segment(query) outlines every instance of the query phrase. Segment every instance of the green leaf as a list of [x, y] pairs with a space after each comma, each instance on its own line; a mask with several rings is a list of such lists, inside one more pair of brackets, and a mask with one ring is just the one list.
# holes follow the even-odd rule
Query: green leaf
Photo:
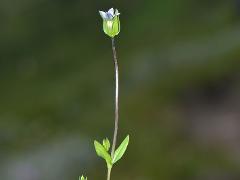
[[80, 178], [79, 176], [79, 180], [87, 180], [87, 178], [88, 177], [84, 178], [83, 174]]
[[110, 144], [110, 140], [109, 142], [108, 138], [104, 139], [103, 140], [103, 145], [107, 152], [108, 150], [109, 152]]
[[107, 164], [107, 167], [110, 168], [112, 167], [112, 159], [108, 152], [106, 150], [103, 146], [103, 145], [99, 143], [99, 142], [95, 140], [94, 143], [95, 148], [97, 155], [103, 158], [103, 160], [104, 158]]
[[116, 163], [119, 159], [121, 159], [127, 148], [129, 141], [129, 134], [123, 141], [120, 145], [116, 150], [114, 153], [114, 155], [113, 159], [112, 164]]

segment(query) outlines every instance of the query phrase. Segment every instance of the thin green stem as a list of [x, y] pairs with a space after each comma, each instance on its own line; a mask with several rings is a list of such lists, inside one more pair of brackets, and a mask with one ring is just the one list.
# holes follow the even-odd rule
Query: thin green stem
[[107, 176], [107, 180], [110, 180], [111, 176], [111, 168], [108, 168]]
[[[119, 100], [118, 102], [119, 96], [119, 73], [118, 66], [117, 55], [115, 45], [114, 38], [112, 38], [112, 46], [113, 58], [115, 73], [115, 115], [114, 126], [113, 141], [112, 145], [111, 154], [112, 159], [113, 159], [116, 145], [117, 139], [118, 126], [119, 114]], [[107, 180], [110, 180], [111, 176], [111, 168], [108, 168], [107, 176]]]
[[114, 38], [112, 38], [112, 45], [113, 57], [115, 72], [115, 114], [114, 129], [113, 140], [111, 152], [111, 157], [113, 158], [116, 145], [117, 139], [118, 126], [119, 112], [118, 113], [119, 109], [118, 105], [119, 93], [119, 75], [118, 64], [116, 50], [115, 45]]

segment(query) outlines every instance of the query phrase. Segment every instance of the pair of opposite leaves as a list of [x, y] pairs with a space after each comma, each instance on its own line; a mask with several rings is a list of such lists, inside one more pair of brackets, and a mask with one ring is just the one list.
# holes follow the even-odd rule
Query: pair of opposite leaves
[[97, 141], [95, 139], [94, 143], [95, 149], [98, 156], [102, 157], [106, 161], [107, 165], [108, 168], [112, 168], [112, 165], [116, 163], [117, 161], [121, 159], [127, 148], [129, 141], [129, 135], [128, 135], [119, 146], [115, 151], [113, 157], [113, 159], [108, 152], [108, 151], [110, 147], [110, 143], [108, 139], [104, 139], [103, 142], [103, 144], [101, 144]]

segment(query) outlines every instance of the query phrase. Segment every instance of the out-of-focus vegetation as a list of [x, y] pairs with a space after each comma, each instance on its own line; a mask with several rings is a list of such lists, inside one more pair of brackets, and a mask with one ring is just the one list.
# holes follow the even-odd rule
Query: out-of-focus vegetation
[[97, 10], [105, 10], [113, 6], [121, 11], [121, 34], [117, 41], [117, 45], [120, 67], [120, 134], [130, 134], [131, 142], [126, 155], [114, 171], [112, 179], [139, 180], [182, 180], [235, 180], [240, 179], [240, 90], [240, 62], [240, 4], [238, 0], [200, 0], [120, 1], [114, 2], [110, 1], [50, 0], [0, 0], [0, 81], [1, 85], [0, 92], [0, 176], [2, 180], [56, 180], [77, 179], [83, 172], [87, 174], [89, 179], [105, 179], [103, 162], [96, 157], [93, 145], [93, 140], [112, 136], [113, 118], [114, 74], [109, 40], [102, 32], [102, 22]]

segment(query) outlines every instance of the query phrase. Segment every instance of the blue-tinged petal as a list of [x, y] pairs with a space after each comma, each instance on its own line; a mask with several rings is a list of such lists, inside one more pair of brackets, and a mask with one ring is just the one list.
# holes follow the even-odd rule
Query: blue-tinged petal
[[108, 14], [109, 12], [112, 16], [113, 18], [114, 16], [114, 9], [112, 8], [108, 10]]
[[107, 13], [103, 12], [104, 11], [99, 11], [99, 13], [103, 19], [108, 19]]
[[112, 20], [114, 17], [111, 13], [107, 12], [106, 15], [108, 20]]

